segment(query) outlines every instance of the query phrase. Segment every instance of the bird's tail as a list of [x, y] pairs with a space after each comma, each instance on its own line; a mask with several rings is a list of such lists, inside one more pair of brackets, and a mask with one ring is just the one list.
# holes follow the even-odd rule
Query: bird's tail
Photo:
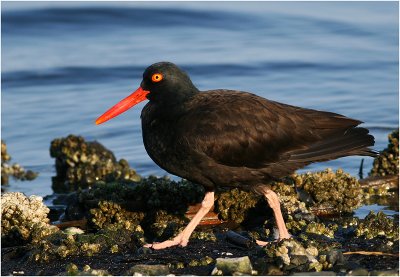
[[379, 153], [369, 148], [369, 147], [374, 145], [374, 137], [370, 135], [368, 129], [360, 127], [352, 127], [346, 130], [340, 129], [333, 133], [329, 137], [310, 145], [305, 149], [298, 150], [292, 153], [289, 160], [291, 162], [302, 162], [309, 163], [307, 162], [325, 161], [342, 157], [354, 155], [367, 156], [375, 156]]

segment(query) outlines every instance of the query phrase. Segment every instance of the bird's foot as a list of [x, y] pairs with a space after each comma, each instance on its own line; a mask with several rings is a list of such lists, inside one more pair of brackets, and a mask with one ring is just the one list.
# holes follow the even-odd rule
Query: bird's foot
[[285, 240], [283, 239], [288, 239], [292, 238], [292, 235], [289, 233], [284, 234], [286, 235], [280, 235], [278, 239], [276, 240], [278, 241]]
[[178, 236], [171, 240], [167, 240], [163, 242], [158, 242], [151, 244], [147, 244], [142, 247], [150, 248], [156, 250], [164, 249], [167, 248], [175, 246], [187, 247], [188, 241], [187, 239], [183, 239], [181, 235], [178, 235]]
[[269, 242], [258, 240], [256, 240], [256, 244], [263, 247], [269, 244]]

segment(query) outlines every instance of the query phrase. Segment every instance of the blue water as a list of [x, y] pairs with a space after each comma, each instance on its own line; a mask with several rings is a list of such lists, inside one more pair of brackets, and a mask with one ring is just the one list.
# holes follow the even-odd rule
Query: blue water
[[[387, 135], [399, 126], [398, 115], [399, 104], [398, 85], [398, 2], [392, 2], [117, 2], [2, 2], [2, 79], [1, 132], [13, 161], [40, 173], [38, 178], [31, 182], [12, 181], [8, 189], [43, 196], [51, 193], [51, 176], [55, 175], [54, 160], [48, 155], [51, 139], [66, 136], [71, 133], [82, 135], [88, 140], [97, 140], [113, 151], [118, 158], [124, 158], [142, 175], [154, 174], [160, 176], [167, 174], [151, 161], [142, 144], [140, 121], [141, 105], [103, 125], [96, 126], [93, 121], [107, 109], [139, 86], [143, 70], [154, 62], [167, 60], [178, 64], [190, 74], [194, 83], [201, 89], [225, 88], [249, 91], [270, 99], [294, 105], [340, 113], [364, 121], [376, 139], [375, 149], [382, 150], [387, 144]], [[313, 164], [304, 170], [320, 170], [329, 166], [335, 169], [340, 167], [357, 177], [361, 157], [349, 157], [325, 163]], [[364, 164], [365, 174], [371, 169], [372, 159], [366, 158]]]

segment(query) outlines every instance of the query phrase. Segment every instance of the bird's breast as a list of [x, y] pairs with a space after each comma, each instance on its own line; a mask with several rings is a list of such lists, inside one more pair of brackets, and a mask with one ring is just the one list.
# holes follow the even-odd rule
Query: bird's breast
[[178, 175], [183, 175], [180, 173], [182, 166], [182, 157], [186, 156], [182, 153], [183, 149], [179, 147], [177, 138], [176, 137], [178, 127], [176, 124], [177, 118], [167, 114], [163, 114], [154, 110], [154, 107], [150, 106], [146, 106], [142, 112], [142, 128], [143, 140], [146, 151], [156, 164], [171, 173]]

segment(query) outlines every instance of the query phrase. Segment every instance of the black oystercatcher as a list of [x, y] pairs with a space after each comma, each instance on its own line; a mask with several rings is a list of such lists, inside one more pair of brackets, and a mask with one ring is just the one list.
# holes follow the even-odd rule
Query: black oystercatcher
[[186, 246], [191, 234], [200, 221], [214, 204], [214, 190], [216, 186], [239, 187], [264, 195], [268, 203], [273, 210], [279, 234], [279, 239], [290, 238], [282, 216], [278, 196], [269, 188], [268, 183], [289, 175], [295, 170], [314, 162], [325, 161], [351, 155], [374, 156], [375, 152], [367, 147], [374, 145], [374, 139], [366, 128], [356, 127], [362, 122], [339, 114], [302, 108], [271, 101], [250, 93], [224, 89], [200, 91], [195, 87], [186, 73], [172, 63], [160, 62], [152, 65], [145, 70], [140, 87], [132, 94], [121, 101], [97, 119], [95, 124], [100, 124], [127, 110], [143, 100], [149, 99], [141, 114], [143, 139], [146, 150], [155, 163], [168, 172], [204, 186], [206, 193], [200, 209], [185, 229], [174, 239], [145, 246], [160, 249], [177, 245]]

